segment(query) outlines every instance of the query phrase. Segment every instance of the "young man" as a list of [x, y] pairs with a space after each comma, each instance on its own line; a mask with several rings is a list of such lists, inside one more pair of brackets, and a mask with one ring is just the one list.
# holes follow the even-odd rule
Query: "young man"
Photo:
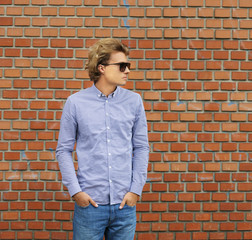
[[[117, 39], [101, 39], [90, 49], [87, 66], [90, 78], [94, 82], [93, 86], [72, 95], [67, 99], [63, 111], [56, 155], [61, 170], [63, 183], [68, 189], [70, 194], [75, 202], [73, 225], [73, 240], [102, 240], [104, 235], [107, 240], [134, 240], [136, 221], [136, 204], [138, 197], [141, 193], [146, 180], [149, 150], [145, 112], [140, 95], [120, 87], [126, 84], [127, 76], [130, 71], [130, 64], [127, 59], [128, 49]], [[75, 142], [78, 161], [78, 171], [76, 176], [72, 158]]]

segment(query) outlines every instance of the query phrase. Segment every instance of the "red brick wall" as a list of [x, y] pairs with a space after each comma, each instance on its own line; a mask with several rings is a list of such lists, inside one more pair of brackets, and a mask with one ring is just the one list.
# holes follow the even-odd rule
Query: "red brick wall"
[[68, 0], [0, 0], [0, 151], [0, 239], [71, 239], [73, 205], [66, 190], [62, 185], [54, 151], [56, 146], [62, 108], [67, 96], [90, 85], [87, 72], [83, 69], [87, 56], [87, 48], [100, 38], [107, 37], [121, 38], [131, 49], [130, 59], [133, 67], [126, 87], [140, 93], [144, 100], [149, 127], [149, 136], [151, 149], [148, 180], [141, 199], [137, 206], [137, 216], [138, 220], [136, 238], [140, 240], [235, 239], [252, 239], [252, 113], [252, 41], [252, 0]]

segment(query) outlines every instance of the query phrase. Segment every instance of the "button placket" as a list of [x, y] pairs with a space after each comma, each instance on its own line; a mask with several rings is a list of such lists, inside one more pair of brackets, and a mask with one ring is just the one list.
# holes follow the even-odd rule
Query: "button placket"
[[[107, 161], [108, 166], [108, 170], [109, 176], [108, 175], [109, 183], [111, 185], [113, 181], [112, 182], [111, 169], [112, 169], [111, 162], [111, 140], [110, 123], [110, 119], [109, 114], [110, 116], [109, 107], [109, 101], [107, 98], [105, 101], [105, 107], [106, 123], [107, 141], [107, 148], [108, 158], [107, 156], [108, 162]], [[110, 197], [112, 197], [112, 187], [110, 187]]]

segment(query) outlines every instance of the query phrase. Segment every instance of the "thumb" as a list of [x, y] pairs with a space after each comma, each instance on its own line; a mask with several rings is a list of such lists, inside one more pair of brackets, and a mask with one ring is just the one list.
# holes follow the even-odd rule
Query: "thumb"
[[94, 200], [90, 198], [89, 202], [95, 207], [98, 207], [98, 205]]
[[119, 209], [122, 209], [124, 206], [126, 202], [126, 200], [124, 198], [120, 205]]

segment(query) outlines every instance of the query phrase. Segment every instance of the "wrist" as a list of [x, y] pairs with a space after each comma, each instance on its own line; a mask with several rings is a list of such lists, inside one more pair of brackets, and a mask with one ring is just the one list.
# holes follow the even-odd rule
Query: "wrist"
[[75, 193], [72, 197], [72, 198], [74, 201], [77, 196], [78, 195], [80, 195], [78, 194], [82, 192], [79, 192]]

